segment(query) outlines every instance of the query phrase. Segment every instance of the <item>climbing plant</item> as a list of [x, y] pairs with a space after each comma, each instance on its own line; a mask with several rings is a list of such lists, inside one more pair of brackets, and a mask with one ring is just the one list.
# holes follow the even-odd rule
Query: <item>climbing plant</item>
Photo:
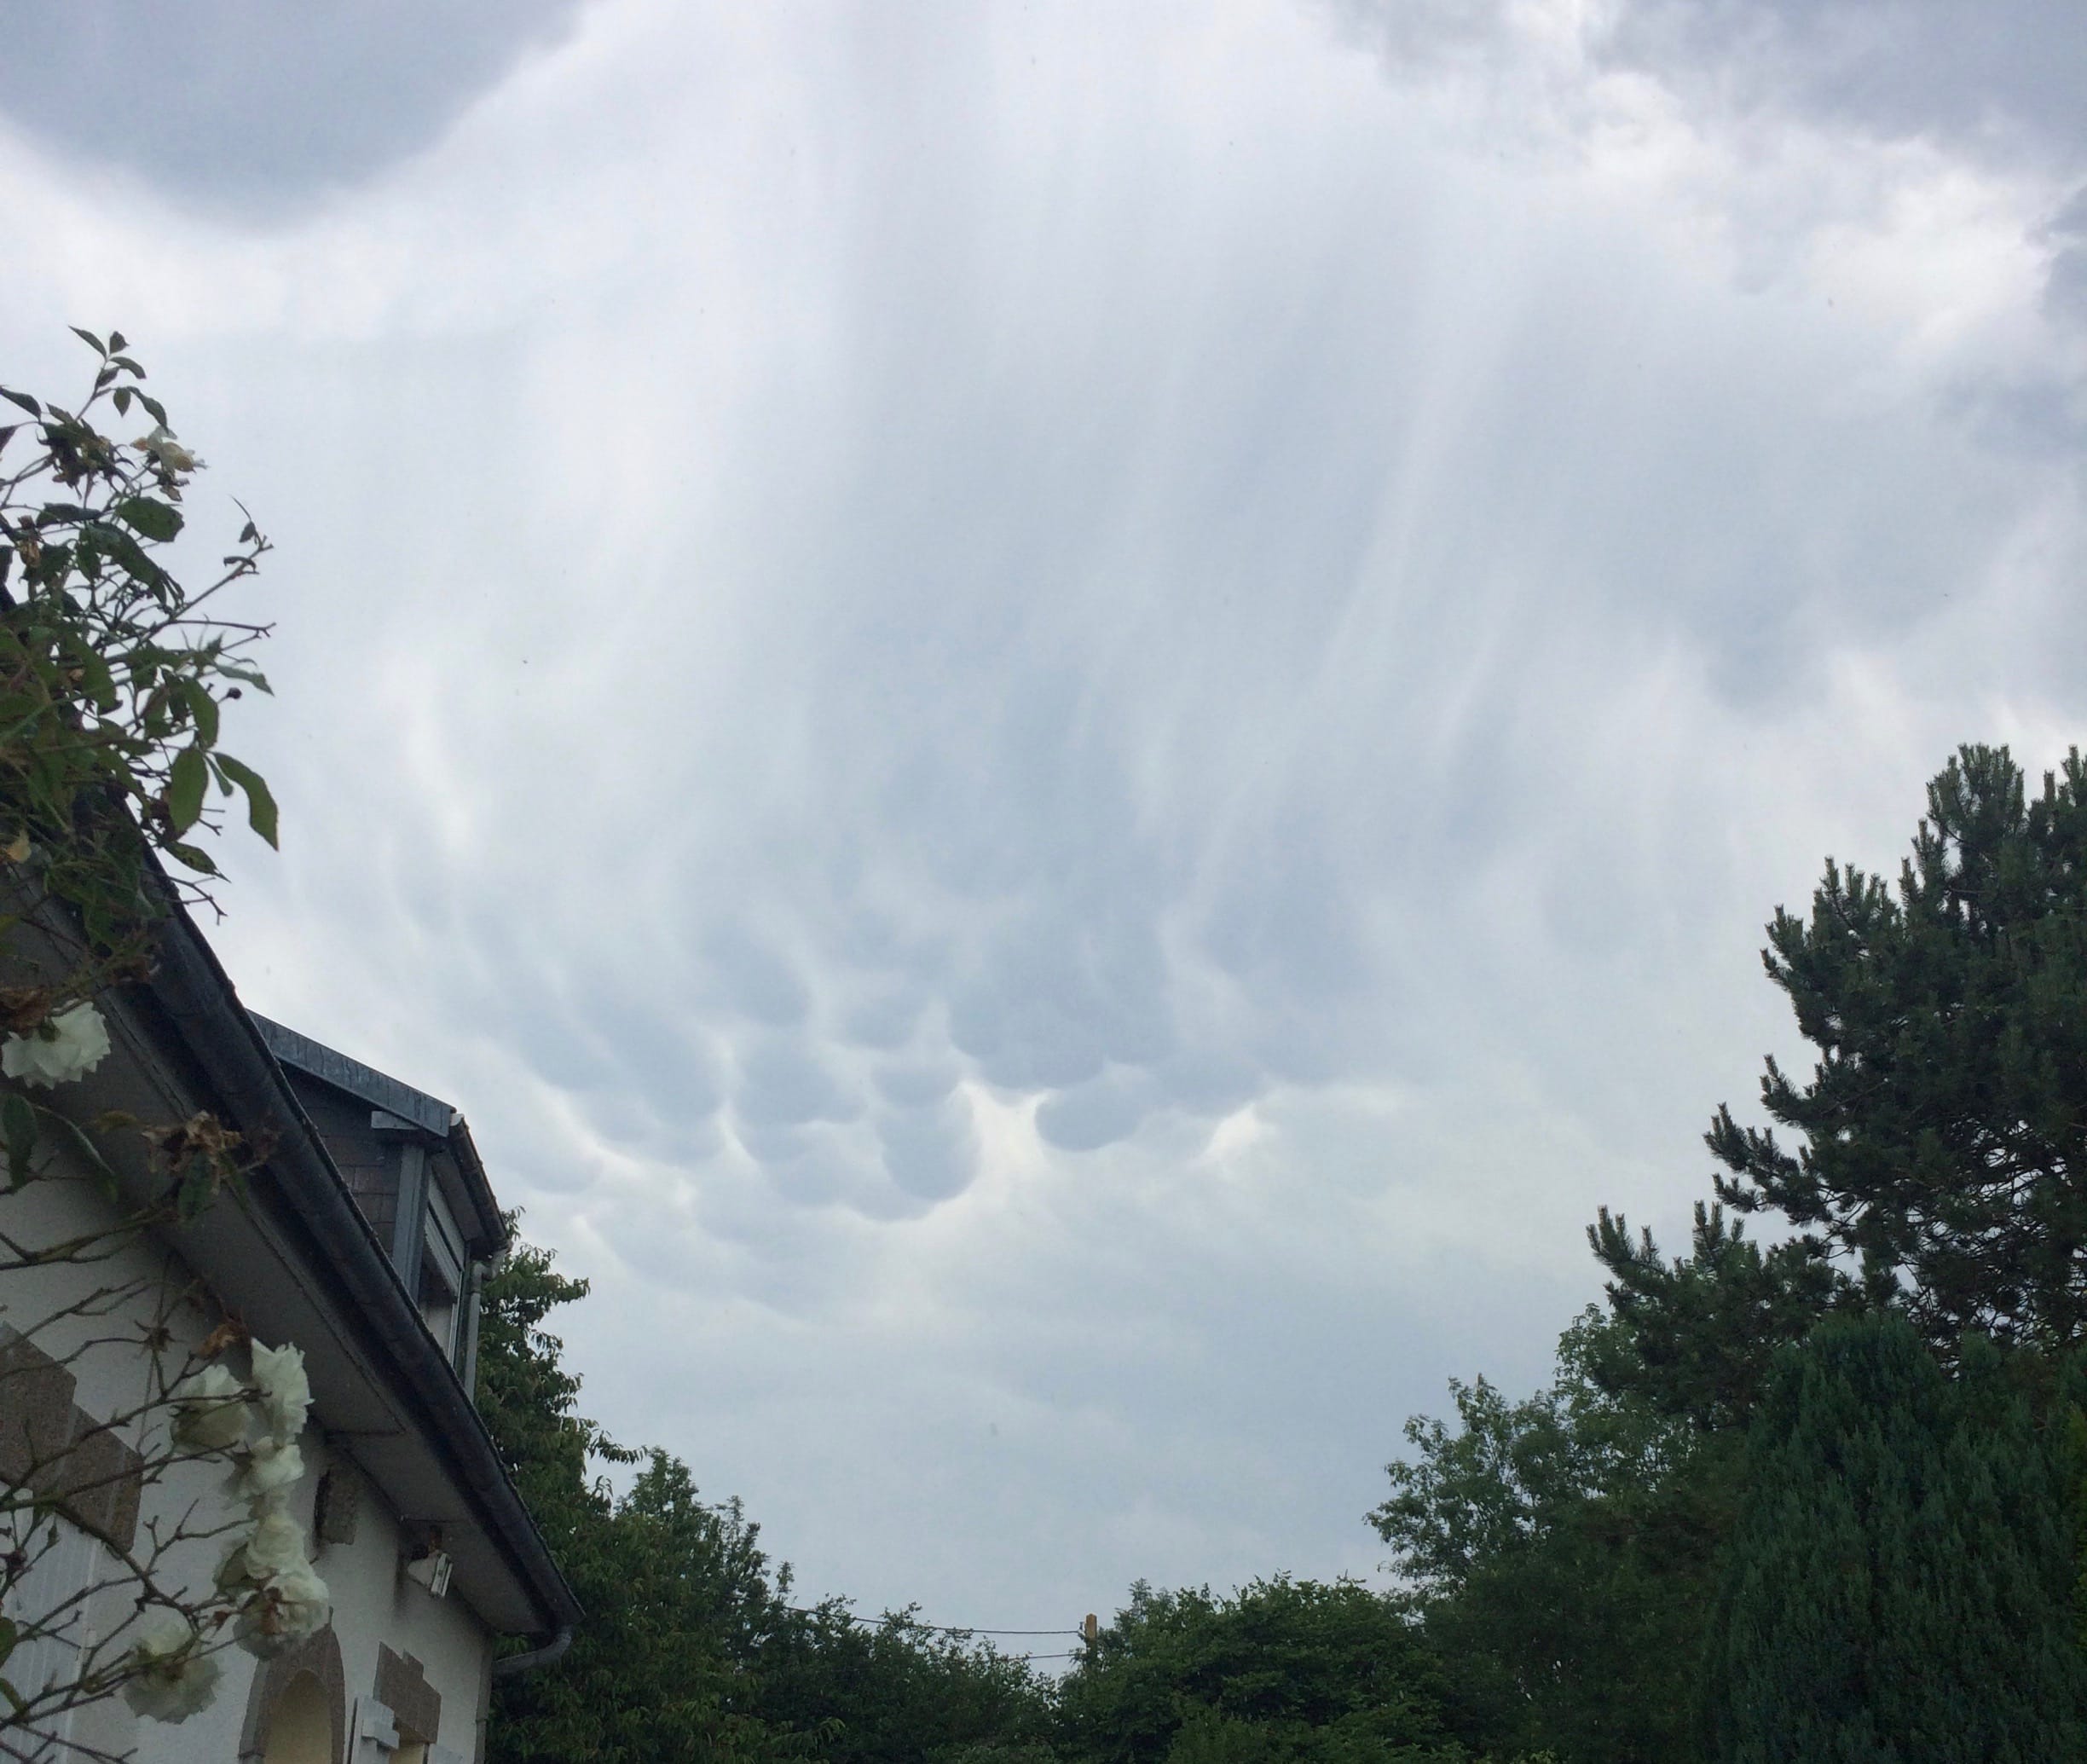
[[[277, 809], [263, 778], [218, 744], [224, 706], [267, 685], [246, 654], [268, 631], [223, 616], [217, 597], [256, 570], [269, 546], [250, 517], [191, 587], [174, 567], [194, 553], [185, 496], [204, 462], [178, 437], [124, 337], [78, 331], [95, 358], [85, 397], [69, 408], [5, 385], [0, 431], [0, 1757], [118, 1756], [76, 1735], [78, 1712], [120, 1696], [142, 1717], [178, 1721], [209, 1703], [226, 1646], [269, 1655], [321, 1628], [329, 1605], [286, 1500], [304, 1472], [298, 1444], [310, 1398], [298, 1350], [252, 1342], [235, 1319], [214, 1317], [171, 1257], [153, 1250], [155, 1229], [195, 1217], [266, 1152], [209, 1113], [165, 1122], [84, 1113], [68, 1099], [108, 1055], [111, 997], [151, 978], [159, 935], [174, 912], [208, 904], [218, 867], [203, 843], [236, 797], [252, 830], [274, 846]], [[51, 1400], [86, 1359], [116, 1351], [142, 1368], [119, 1414], [84, 1417]], [[155, 1504], [151, 1491], [214, 1465], [231, 1472], [222, 1496]], [[53, 1190], [85, 1183], [99, 1192], [92, 1206], [52, 1205]], [[143, 1193], [117, 1182], [118, 1160], [150, 1171]], [[216, 1574], [194, 1572], [197, 1549], [216, 1544]], [[124, 1135], [142, 1158], [109, 1155]]]

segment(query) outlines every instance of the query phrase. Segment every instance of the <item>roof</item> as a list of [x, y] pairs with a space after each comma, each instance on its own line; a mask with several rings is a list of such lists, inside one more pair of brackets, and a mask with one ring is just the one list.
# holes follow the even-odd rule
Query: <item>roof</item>
[[454, 1157], [464, 1200], [472, 1217], [471, 1235], [486, 1245], [504, 1243], [509, 1233], [464, 1116], [456, 1108], [251, 1010], [247, 1014], [275, 1059], [282, 1067], [306, 1074], [419, 1129], [442, 1145]]
[[[151, 1071], [162, 1096], [171, 1080], [269, 1152], [243, 1187], [174, 1232], [183, 1254], [257, 1331], [264, 1327], [304, 1348], [325, 1431], [348, 1449], [400, 1515], [441, 1525], [454, 1570], [451, 1588], [499, 1632], [549, 1635], [576, 1622], [581, 1609], [513, 1485], [468, 1391], [433, 1337], [298, 1098], [269, 1039], [292, 1033], [251, 1018], [196, 926], [176, 908], [165, 927], [159, 966], [148, 986], [127, 995], [112, 1025], [136, 1060], [130, 1086], [142, 1096]], [[468, 1143], [460, 1118], [448, 1106], [298, 1036], [292, 1060], [331, 1058], [344, 1079], [386, 1086], [382, 1107], [456, 1145]], [[494, 1219], [499, 1218], [474, 1149], [465, 1160]], [[113, 1071], [106, 1085], [81, 1084], [83, 1105], [108, 1107], [93, 1094], [126, 1081]]]

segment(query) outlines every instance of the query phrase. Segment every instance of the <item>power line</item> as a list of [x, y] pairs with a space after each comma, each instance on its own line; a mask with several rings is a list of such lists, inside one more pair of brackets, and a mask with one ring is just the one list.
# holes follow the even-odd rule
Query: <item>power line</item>
[[[930, 1633], [962, 1635], [1046, 1637], [1061, 1636], [1080, 1637], [1084, 1632], [1075, 1628], [1001, 1628], [967, 1626], [949, 1626], [924, 1623], [904, 1617], [870, 1618], [826, 1607], [785, 1607], [791, 1611], [805, 1615], [838, 1617], [847, 1622], [867, 1628], [898, 1627]], [[1029, 1657], [1070, 1657], [1067, 1656], [1038, 1655]]]

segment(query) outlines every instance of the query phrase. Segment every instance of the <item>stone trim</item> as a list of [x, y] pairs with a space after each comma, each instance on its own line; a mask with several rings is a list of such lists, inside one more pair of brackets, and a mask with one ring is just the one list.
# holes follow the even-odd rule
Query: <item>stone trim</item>
[[142, 1460], [131, 1447], [72, 1401], [77, 1380], [68, 1369], [13, 1327], [0, 1323], [0, 1480], [54, 1501], [65, 1516], [120, 1551], [129, 1552], [135, 1542], [142, 1493]]
[[352, 1545], [357, 1536], [361, 1482], [354, 1466], [338, 1451], [320, 1478], [315, 1495], [312, 1533], [319, 1545]]
[[338, 1638], [330, 1624], [304, 1641], [257, 1666], [252, 1676], [237, 1755], [240, 1764], [257, 1764], [265, 1756], [272, 1718], [280, 1699], [297, 1678], [309, 1674], [317, 1679], [327, 1703], [332, 1758], [343, 1759], [347, 1741], [348, 1717], [344, 1674]]
[[431, 1745], [438, 1738], [442, 1698], [427, 1683], [422, 1663], [411, 1654], [399, 1655], [380, 1642], [374, 1694], [415, 1741]]

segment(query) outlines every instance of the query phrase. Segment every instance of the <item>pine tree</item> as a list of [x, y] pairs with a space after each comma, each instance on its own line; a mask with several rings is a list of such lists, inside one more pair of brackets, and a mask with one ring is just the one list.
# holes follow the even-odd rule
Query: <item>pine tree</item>
[[1731, 1540], [1706, 1656], [1703, 1718], [1706, 1750], [1724, 1764], [2018, 1764], [2087, 1756], [2087, 1663], [2071, 1633], [2075, 1548], [2062, 1454], [2039, 1437], [1990, 1342], [1968, 1341], [1951, 1383], [1904, 1318], [1877, 1316], [1826, 1322], [1803, 1346], [1786, 1351], [1770, 1379], [1748, 1443], [1748, 1494]]
[[1720, 1199], [1739, 1210], [1777, 1209], [1823, 1249], [1855, 1257], [1874, 1302], [1901, 1298], [1933, 1345], [1945, 1350], [1966, 1328], [2053, 1350], [2087, 1340], [2087, 765], [2075, 749], [2032, 802], [2007, 748], [1964, 747], [1928, 788], [1928, 810], [1894, 891], [1880, 878], [1830, 863], [1807, 920], [1778, 910], [1763, 959], [1820, 1055], [1809, 1084], [1800, 1084], [1769, 1060], [1760, 1093], [1768, 1114], [1801, 1138], [1793, 1149], [1769, 1130], [1743, 1128], [1721, 1108], [1706, 1137], [1726, 1171], [1715, 1182]]

